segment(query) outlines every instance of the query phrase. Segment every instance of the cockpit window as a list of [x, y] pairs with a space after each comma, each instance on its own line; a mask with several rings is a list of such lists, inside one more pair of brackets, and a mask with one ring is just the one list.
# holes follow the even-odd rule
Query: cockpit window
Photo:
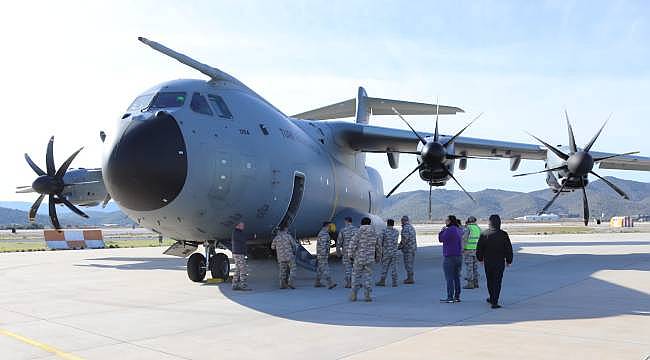
[[194, 93], [191, 100], [190, 106], [193, 111], [201, 114], [208, 115], [212, 116], [213, 114], [204, 96], [203, 96], [198, 93]]
[[153, 94], [146, 94], [140, 96], [136, 98], [128, 108], [127, 111], [128, 112], [140, 111], [148, 106], [150, 102], [153, 97]]
[[158, 92], [155, 96], [148, 109], [152, 109], [173, 108], [182, 107], [185, 101], [186, 97], [186, 92]]
[[220, 96], [209, 94], [208, 97], [219, 117], [225, 118], [232, 119], [232, 114], [229, 109], [222, 97]]

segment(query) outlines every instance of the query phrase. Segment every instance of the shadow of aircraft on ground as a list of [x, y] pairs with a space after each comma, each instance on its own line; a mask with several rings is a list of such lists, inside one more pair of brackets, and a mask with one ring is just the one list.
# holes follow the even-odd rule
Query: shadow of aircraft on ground
[[[449, 325], [500, 324], [529, 321], [602, 318], [623, 315], [646, 317], [650, 314], [650, 241], [595, 241], [591, 242], [571, 241], [552, 242], [527, 240], [513, 243], [516, 252], [514, 265], [506, 271], [501, 299], [505, 308], [495, 311], [490, 309], [485, 300], [487, 294], [482, 267], [480, 271], [482, 279], [480, 289], [462, 291], [463, 302], [458, 304], [441, 304], [438, 300], [446, 290], [441, 268], [442, 259], [440, 246], [423, 246], [419, 248], [416, 261], [416, 285], [405, 285], [401, 283], [404, 271], [401, 262], [398, 268], [400, 283], [398, 287], [373, 288], [373, 303], [358, 302], [354, 304], [348, 300], [349, 289], [342, 289], [343, 267], [338, 261], [331, 264], [333, 274], [340, 286], [333, 290], [313, 287], [314, 274], [299, 268], [296, 279], [297, 290], [279, 290], [277, 263], [273, 260], [251, 260], [249, 283], [254, 292], [233, 292], [229, 283], [215, 285], [226, 298], [237, 304], [271, 315], [297, 321], [347, 326], [400, 327], [425, 327]], [[185, 259], [166, 257], [146, 258], [106, 257], [86, 260], [84, 266], [125, 270], [152, 270], [161, 269], [185, 271]], [[378, 278], [379, 266], [375, 264], [374, 279]]]

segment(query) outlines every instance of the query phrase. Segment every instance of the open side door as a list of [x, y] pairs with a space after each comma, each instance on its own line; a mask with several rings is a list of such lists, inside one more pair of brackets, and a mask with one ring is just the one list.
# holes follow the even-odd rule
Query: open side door
[[[279, 223], [279, 227], [285, 226], [290, 227], [294, 221], [300, 208], [303, 197], [305, 186], [305, 175], [297, 170], [294, 174], [292, 194], [287, 210]], [[317, 268], [317, 261], [316, 256], [312, 254], [298, 242], [296, 242], [295, 247], [296, 265], [308, 270], [315, 272]]]

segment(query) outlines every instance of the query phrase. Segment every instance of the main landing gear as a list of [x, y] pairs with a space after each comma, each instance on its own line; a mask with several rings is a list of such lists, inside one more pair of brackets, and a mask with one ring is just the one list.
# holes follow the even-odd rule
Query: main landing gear
[[224, 280], [228, 279], [230, 270], [230, 265], [228, 257], [223, 253], [216, 253], [216, 246], [215, 241], [207, 241], [204, 243], [205, 251], [205, 255], [199, 253], [195, 253], [190, 256], [187, 263], [187, 273], [189, 278], [194, 282], [202, 282], [204, 279], [207, 271], [210, 271], [212, 278], [219, 278]]

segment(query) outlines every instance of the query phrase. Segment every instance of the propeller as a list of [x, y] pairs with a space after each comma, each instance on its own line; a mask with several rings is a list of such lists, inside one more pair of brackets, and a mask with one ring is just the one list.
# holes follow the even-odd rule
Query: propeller
[[54, 162], [53, 149], [54, 137], [52, 136], [48, 143], [46, 153], [46, 171], [44, 171], [30, 158], [28, 154], [25, 154], [25, 159], [34, 172], [39, 175], [32, 184], [31, 188], [40, 195], [29, 210], [29, 220], [34, 222], [39, 207], [46, 196], [48, 195], [49, 215], [52, 225], [57, 229], [61, 228], [56, 211], [55, 204], [63, 204], [76, 214], [85, 218], [89, 216], [73, 205], [62, 193], [65, 188], [77, 184], [66, 184], [63, 179], [69, 167], [74, 159], [83, 148], [80, 148], [67, 158], [57, 171]]
[[[443, 169], [444, 173], [451, 178], [472, 201], [476, 203], [476, 201], [462, 186], [447, 167], [447, 160], [478, 158], [480, 157], [450, 154], [448, 152], [448, 147], [470, 126], [483, 114], [481, 113], [476, 117], [466, 126], [453, 136], [445, 141], [444, 143], [440, 141], [440, 137], [438, 124], [439, 116], [439, 105], [436, 105], [436, 113], [434, 134], [433, 139], [428, 141], [418, 133], [402, 115], [393, 106], [392, 110], [409, 128], [422, 145], [421, 151], [414, 153], [419, 155], [421, 161], [419, 165], [414, 169], [393, 188], [386, 196], [386, 198], [390, 197], [412, 174], [421, 169], [427, 167], [435, 169]], [[429, 180], [429, 219], [431, 219], [431, 203], [433, 182]]]
[[638, 151], [616, 154], [595, 158], [590, 154], [590, 150], [600, 135], [611, 116], [611, 114], [597, 132], [583, 149], [579, 149], [576, 145], [575, 137], [567, 110], [564, 111], [568, 130], [569, 144], [569, 152], [567, 153], [551, 145], [532, 134], [529, 134], [557, 156], [563, 160], [563, 164], [559, 166], [535, 172], [519, 174], [514, 175], [514, 177], [524, 176], [548, 172], [561, 171], [567, 174], [562, 182], [561, 187], [553, 197], [539, 213], [540, 214], [544, 213], [548, 210], [563, 191], [569, 181], [577, 181], [577, 185], [572, 188], [581, 188], [583, 200], [583, 218], [585, 226], [588, 225], [590, 215], [587, 194], [585, 189], [587, 184], [585, 180], [590, 173], [600, 179], [617, 193], [625, 199], [629, 199], [628, 195], [617, 186], [610, 181], [604, 178], [593, 171], [594, 163], [616, 157], [634, 154], [638, 153]]

